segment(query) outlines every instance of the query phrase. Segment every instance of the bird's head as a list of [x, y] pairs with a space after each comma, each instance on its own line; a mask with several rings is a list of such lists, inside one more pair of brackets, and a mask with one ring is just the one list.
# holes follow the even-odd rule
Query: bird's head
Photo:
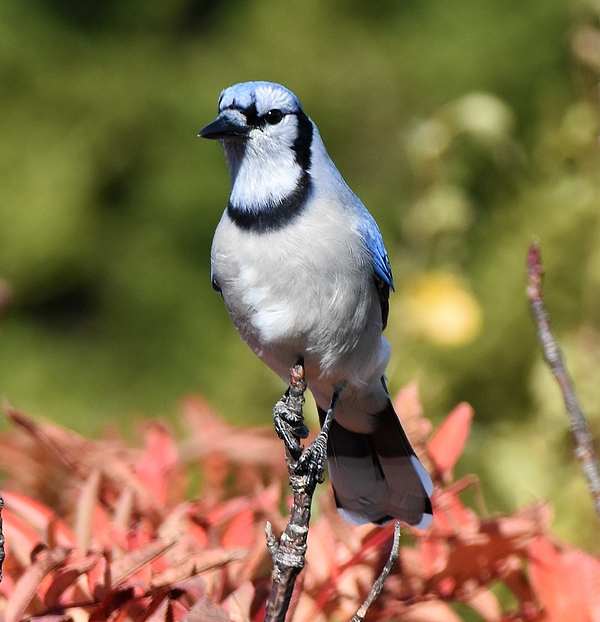
[[302, 175], [310, 168], [313, 124], [303, 111], [300, 102], [292, 92], [280, 85], [267, 82], [245, 82], [229, 87], [222, 92], [219, 99], [219, 113], [217, 119], [198, 132], [200, 137], [222, 140], [226, 155], [234, 188], [234, 199], [238, 204], [251, 200], [256, 208], [258, 203], [276, 201], [293, 191]]
[[297, 133], [296, 115], [303, 113], [300, 103], [294, 94], [283, 86], [267, 82], [247, 82], [237, 84], [222, 91], [219, 100], [219, 115], [215, 121], [205, 127], [199, 132], [199, 136], [210, 139], [237, 140], [246, 140], [259, 137], [262, 135], [273, 140], [293, 141]]

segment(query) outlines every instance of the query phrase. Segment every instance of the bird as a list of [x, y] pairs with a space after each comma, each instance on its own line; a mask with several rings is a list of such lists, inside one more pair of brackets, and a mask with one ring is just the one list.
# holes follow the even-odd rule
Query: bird
[[432, 520], [432, 480], [415, 453], [394, 410], [384, 377], [392, 348], [382, 334], [388, 319], [390, 291], [394, 288], [391, 267], [378, 224], [344, 180], [328, 154], [315, 123], [306, 115], [296, 95], [283, 86], [263, 80], [235, 84], [220, 93], [217, 119], [200, 130], [199, 137], [222, 141], [231, 181], [231, 196], [215, 231], [211, 249], [211, 279], [242, 339], [264, 363], [283, 379], [289, 382], [290, 370], [298, 360], [303, 360], [307, 385], [314, 398], [322, 422], [335, 393], [338, 397], [328, 437], [327, 458], [329, 475], [338, 511], [351, 525], [384, 524], [396, 519], [418, 528], [426, 528]]

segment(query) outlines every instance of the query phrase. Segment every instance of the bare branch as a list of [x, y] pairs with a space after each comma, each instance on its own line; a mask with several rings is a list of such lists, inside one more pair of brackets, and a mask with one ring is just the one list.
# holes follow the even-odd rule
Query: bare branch
[[293, 493], [293, 502], [288, 523], [278, 542], [269, 523], [266, 528], [267, 545], [273, 562], [272, 589], [266, 608], [265, 622], [284, 622], [291, 599], [296, 579], [304, 566], [311, 510], [312, 498], [317, 484], [322, 482], [326, 456], [328, 433], [339, 391], [335, 393], [330, 407], [320, 433], [307, 449], [303, 449], [299, 440], [307, 436], [308, 430], [304, 424], [302, 411], [306, 386], [303, 363], [299, 362], [292, 370], [290, 384], [285, 394], [276, 405], [273, 412], [275, 429], [286, 445], [286, 460]]
[[528, 284], [527, 293], [538, 329], [538, 334], [543, 350], [545, 358], [560, 387], [564, 399], [570, 426], [575, 442], [575, 454], [580, 462], [588, 483], [589, 489], [592, 495], [597, 516], [600, 520], [600, 471], [594, 451], [592, 438], [585, 415], [577, 397], [571, 380], [566, 369], [563, 358], [556, 339], [550, 328], [549, 316], [545, 307], [542, 295], [542, 280], [544, 270], [541, 261], [541, 256], [538, 244], [535, 240], [530, 246], [527, 259]]
[[[327, 453], [328, 436], [334, 413], [342, 388], [335, 391], [328, 411], [323, 421], [320, 433], [305, 450], [299, 441], [309, 434], [303, 420], [304, 393], [306, 389], [303, 361], [299, 361], [291, 371], [290, 386], [273, 411], [274, 425], [278, 435], [284, 442], [286, 449], [286, 460], [293, 493], [293, 502], [288, 523], [278, 542], [269, 521], [265, 530], [268, 549], [273, 562], [272, 588], [266, 607], [265, 622], [284, 622], [291, 602], [296, 580], [304, 566], [311, 511], [312, 498], [317, 484], [322, 483]], [[369, 608], [381, 592], [392, 567], [399, 556], [400, 523], [396, 523], [392, 550], [387, 563], [364, 603], [351, 621], [362, 622]]]
[[399, 547], [401, 531], [400, 522], [395, 522], [393, 544], [386, 564], [373, 586], [367, 598], [353, 617], [351, 622], [363, 622], [366, 615], [369, 609], [381, 592], [394, 564], [397, 560], [399, 556]]

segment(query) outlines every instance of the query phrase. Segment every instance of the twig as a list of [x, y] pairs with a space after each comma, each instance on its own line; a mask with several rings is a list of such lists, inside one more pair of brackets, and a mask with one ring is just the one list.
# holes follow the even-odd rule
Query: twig
[[542, 279], [544, 270], [541, 261], [541, 256], [538, 244], [535, 240], [530, 246], [527, 259], [528, 284], [527, 291], [528, 296], [538, 328], [538, 334], [543, 350], [545, 358], [558, 383], [564, 399], [570, 426], [575, 442], [575, 454], [580, 462], [588, 483], [598, 518], [600, 519], [600, 471], [593, 447], [593, 441], [584, 412], [579, 402], [572, 383], [567, 371], [556, 339], [550, 328], [549, 317], [544, 304], [542, 294]]
[[292, 595], [296, 579], [304, 566], [312, 499], [317, 484], [322, 482], [326, 455], [328, 434], [339, 392], [335, 393], [320, 433], [307, 449], [303, 450], [299, 439], [307, 437], [308, 431], [303, 422], [302, 410], [306, 386], [303, 363], [299, 361], [292, 371], [290, 385], [286, 393], [276, 405], [273, 412], [275, 429], [286, 445], [286, 460], [293, 493], [293, 502], [288, 523], [278, 542], [269, 521], [265, 529], [268, 549], [273, 562], [272, 587], [269, 599], [266, 606], [265, 622], [284, 622]]
[[368, 596], [359, 609], [353, 617], [351, 622], [363, 622], [366, 615], [369, 609], [381, 592], [394, 564], [397, 560], [399, 556], [399, 547], [401, 531], [400, 528], [400, 522], [395, 522], [394, 531], [393, 545], [386, 564], [373, 586]]

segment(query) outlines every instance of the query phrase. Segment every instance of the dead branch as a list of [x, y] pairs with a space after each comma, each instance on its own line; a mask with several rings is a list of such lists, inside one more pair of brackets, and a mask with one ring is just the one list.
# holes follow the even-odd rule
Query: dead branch
[[368, 596], [363, 603], [350, 622], [363, 622], [366, 615], [369, 609], [381, 592], [394, 564], [397, 560], [399, 556], [399, 547], [401, 531], [400, 528], [400, 522], [395, 522], [393, 544], [386, 564], [373, 586]]
[[273, 412], [275, 429], [286, 445], [286, 460], [293, 493], [293, 502], [288, 523], [278, 542], [269, 521], [266, 526], [267, 545], [273, 562], [272, 589], [266, 608], [265, 622], [284, 622], [292, 595], [296, 579], [304, 566], [312, 499], [317, 484], [322, 482], [326, 456], [328, 434], [338, 394], [335, 394], [320, 433], [305, 451], [299, 441], [308, 435], [308, 430], [304, 424], [302, 411], [306, 386], [303, 363], [300, 361], [292, 370], [289, 388], [275, 407]]
[[[327, 447], [329, 431], [341, 389], [335, 391], [320, 432], [313, 442], [305, 450], [299, 441], [307, 437], [309, 432], [303, 421], [304, 393], [306, 389], [303, 360], [299, 360], [297, 365], [291, 370], [290, 384], [286, 392], [276, 405], [273, 412], [275, 430], [286, 446], [286, 461], [293, 494], [293, 502], [288, 523], [278, 541], [268, 521], [265, 529], [268, 549], [273, 562], [272, 588], [266, 607], [265, 622], [284, 622], [292, 597], [296, 580], [304, 566], [311, 511], [312, 498], [317, 484], [322, 483], [327, 453]], [[396, 523], [393, 546], [387, 563], [374, 585], [368, 597], [353, 618], [351, 622], [362, 622], [369, 608], [381, 592], [392, 567], [399, 555], [400, 523]]]
[[550, 328], [549, 316], [545, 307], [542, 295], [542, 280], [544, 270], [541, 261], [541, 256], [538, 243], [534, 241], [530, 246], [527, 259], [527, 266], [528, 282], [527, 293], [537, 326], [539, 339], [541, 343], [545, 359], [558, 383], [564, 399], [570, 426], [575, 443], [575, 454], [580, 462], [588, 483], [598, 518], [600, 519], [600, 471], [593, 447], [593, 441], [585, 415], [577, 397], [573, 384], [566, 369], [563, 357], [555, 337]]

